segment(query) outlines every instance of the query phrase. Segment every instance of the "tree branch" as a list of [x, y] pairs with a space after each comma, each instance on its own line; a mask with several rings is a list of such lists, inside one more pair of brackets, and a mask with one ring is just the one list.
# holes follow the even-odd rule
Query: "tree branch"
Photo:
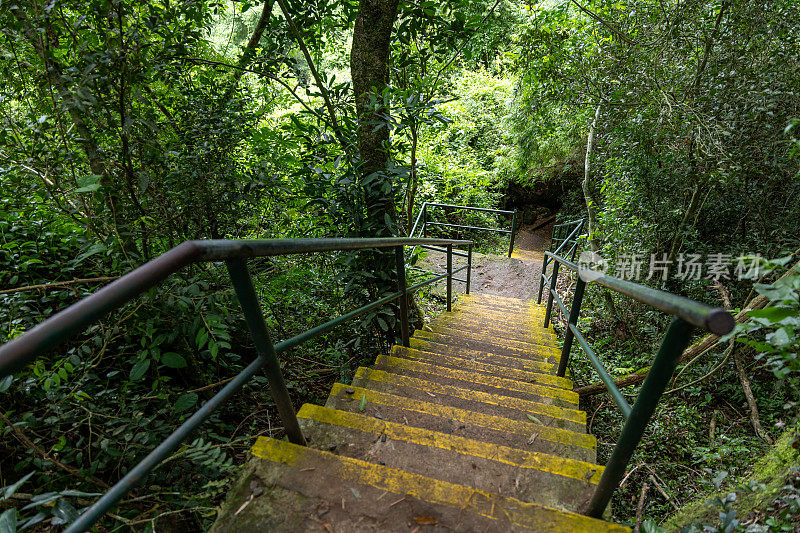
[[636, 43], [630, 39], [627, 35], [620, 30], [616, 28], [596, 14], [580, 4], [575, 0], [571, 0], [579, 9], [600, 23], [605, 26], [613, 33], [620, 37], [625, 43], [636, 46]]
[[48, 289], [86, 283], [98, 283], [116, 280], [119, 276], [105, 276], [107, 277], [85, 278], [78, 278], [68, 281], [56, 282], [32, 285], [2, 290], [1, 289], [0, 294], [6, 294], [31, 290]]
[[291, 31], [306, 60], [316, 84], [319, 89], [330, 117], [332, 127], [337, 138], [344, 148], [346, 144], [339, 127], [334, 108], [330, 99], [327, 89], [323, 83], [307, 48], [283, 0], [277, 0]]

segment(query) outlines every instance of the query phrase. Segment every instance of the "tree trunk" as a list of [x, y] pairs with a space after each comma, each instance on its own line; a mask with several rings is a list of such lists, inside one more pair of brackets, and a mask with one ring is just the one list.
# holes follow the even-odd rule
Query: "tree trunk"
[[595, 114], [588, 133], [584, 170], [584, 178], [582, 184], [582, 188], [587, 210], [589, 242], [592, 251], [595, 252], [599, 249], [599, 242], [595, 235], [596, 229], [596, 213], [597, 203], [592, 194], [590, 185], [591, 169], [591, 159], [593, 154], [595, 134], [598, 120], [600, 115], [602, 104], [599, 104], [596, 109]]
[[262, 37], [272, 12], [274, 0], [265, 0], [260, 17], [252, 34], [244, 50], [237, 63], [238, 68], [234, 70], [233, 78], [224, 95], [223, 101], [227, 101], [231, 97], [238, 86], [238, 84], [245, 71], [244, 68], [248, 67], [254, 58], [256, 48]]
[[406, 208], [408, 232], [410, 235], [414, 222], [414, 204], [418, 186], [417, 171], [416, 166], [417, 158], [416, 156], [418, 140], [418, 124], [414, 120], [410, 127], [412, 141], [411, 145], [410, 166], [410, 172], [407, 196], [407, 203]]
[[[388, 157], [389, 132], [385, 116], [389, 112], [383, 100], [383, 91], [388, 81], [391, 32], [397, 15], [399, 0], [360, 0], [354, 31], [350, 62], [351, 72], [359, 123], [358, 128], [358, 147], [362, 166], [361, 173], [365, 177], [378, 173], [378, 178], [366, 180], [364, 187], [367, 214], [372, 223], [367, 223], [368, 231], [372, 236], [396, 234], [396, 209], [392, 191], [391, 178], [385, 174]], [[379, 226], [376, 232], [375, 223]]]

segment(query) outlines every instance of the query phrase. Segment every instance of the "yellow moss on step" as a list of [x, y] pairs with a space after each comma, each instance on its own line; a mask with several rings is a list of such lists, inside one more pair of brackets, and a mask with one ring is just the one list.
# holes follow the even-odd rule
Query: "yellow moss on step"
[[456, 452], [462, 454], [478, 457], [525, 469], [531, 469], [590, 483], [597, 484], [603, 471], [603, 467], [592, 463], [536, 452], [517, 449], [420, 428], [377, 419], [349, 412], [305, 403], [297, 414], [299, 418], [309, 419], [378, 435], [385, 434], [387, 438]]
[[[451, 368], [445, 368], [447, 377], [500, 389], [518, 391], [547, 397], [556, 398], [577, 405], [578, 395], [572, 391], [572, 382], [564, 378], [546, 374], [534, 374], [535, 383], [528, 383], [507, 378], [494, 376], [486, 374]], [[375, 364], [396, 368], [405, 369], [435, 376], [444, 374], [443, 367], [421, 362], [384, 355], [379, 355], [376, 359]]]
[[581, 424], [586, 424], [586, 413], [578, 410], [511, 397], [470, 390], [395, 374], [363, 367], [359, 367], [356, 372], [356, 378], [364, 379], [417, 389], [428, 394], [439, 394], [530, 413], [541, 414], [552, 418], [566, 420]]
[[[433, 416], [460, 423], [473, 425], [479, 427], [530, 437], [533, 433], [537, 434], [537, 439], [558, 444], [584, 448], [592, 450], [596, 450], [596, 438], [588, 434], [536, 424], [532, 422], [514, 420], [502, 417], [416, 400], [403, 396], [398, 396], [359, 387], [335, 383], [332, 389], [331, 396], [350, 397], [358, 399], [365, 398], [368, 403], [395, 407], [407, 411]], [[353, 394], [345, 396], [347, 389], [353, 389]]]
[[526, 368], [532, 369], [536, 367], [526, 365], [533, 364], [555, 364], [560, 358], [560, 350], [553, 350], [549, 353], [539, 354], [531, 354], [527, 356], [502, 355], [494, 353], [488, 350], [478, 350], [457, 346], [445, 344], [431, 339], [416, 337], [410, 337], [410, 346], [413, 348], [437, 354], [447, 355], [456, 357], [475, 358], [484, 358], [489, 357], [494, 358], [503, 358], [504, 361], [516, 363], [522, 365]]
[[[425, 361], [434, 364], [438, 364], [480, 372], [490, 373], [523, 381], [532, 382], [538, 379], [541, 374], [553, 374], [555, 364], [532, 361], [526, 363], [525, 370], [501, 364], [501, 363], [514, 364], [507, 357], [493, 356], [486, 361], [478, 361], [476, 355], [461, 357], [433, 353], [409, 347], [394, 345], [391, 353], [396, 356]], [[568, 389], [572, 388], [572, 382], [566, 379], [555, 386], [562, 386]]]
[[259, 437], [251, 451], [256, 457], [289, 465], [296, 465], [306, 458], [314, 457], [335, 462], [337, 474], [345, 481], [376, 487], [398, 495], [405, 495], [429, 503], [464, 509], [494, 520], [505, 519], [519, 527], [557, 532], [590, 533], [602, 531], [630, 531], [623, 527], [580, 515], [525, 502], [498, 494], [479, 490], [418, 475], [355, 459], [320, 451], [265, 437]]
[[554, 339], [535, 338], [528, 342], [518, 341], [496, 337], [490, 335], [478, 333], [467, 337], [460, 332], [451, 331], [446, 333], [418, 330], [414, 332], [414, 337], [430, 339], [439, 339], [446, 344], [457, 344], [462, 342], [492, 346], [498, 349], [506, 349], [532, 355], [546, 355], [555, 353], [560, 355], [560, 351]]
[[518, 328], [508, 327], [503, 330], [490, 328], [487, 328], [480, 324], [469, 324], [433, 323], [428, 326], [432, 332], [456, 337], [469, 338], [480, 338], [487, 339], [491, 338], [500, 342], [510, 341], [557, 347], [557, 337], [553, 334], [542, 329], [537, 330], [529, 328]]

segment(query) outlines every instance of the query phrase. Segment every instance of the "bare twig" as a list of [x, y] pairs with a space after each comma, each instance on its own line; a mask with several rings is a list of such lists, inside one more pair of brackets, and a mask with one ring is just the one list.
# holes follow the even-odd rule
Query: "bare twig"
[[640, 533], [641, 527], [643, 510], [646, 497], [649, 486], [647, 482], [644, 482], [641, 489], [640, 494], [636, 515], [636, 523], [634, 529], [634, 533]]
[[635, 45], [636, 43], [630, 39], [627, 35], [620, 30], [616, 28], [599, 16], [590, 10], [580, 4], [575, 0], [571, 1], [582, 11], [597, 21], [608, 28], [611, 32], [618, 36], [625, 42], [631, 45]]
[[294, 22], [283, 0], [277, 0], [291, 31], [306, 60], [310, 71], [315, 80], [316, 84], [319, 89], [330, 117], [331, 125], [337, 138], [344, 148], [346, 143], [339, 128], [337, 117], [326, 86], [322, 81], [314, 63], [301, 35]]
[[[1, 411], [0, 418], [11, 430], [17, 440], [25, 446], [33, 450], [44, 459], [52, 463], [61, 469], [74, 476], [82, 477], [83, 475], [80, 470], [71, 466], [65, 464], [52, 457], [40, 447], [30, 440], [20, 428], [12, 423]], [[100, 479], [90, 475], [89, 478], [95, 483], [108, 490], [110, 487], [107, 483]]]
[[[771, 437], [767, 434], [760, 422], [759, 410], [748, 378], [745, 370], [741, 355], [736, 349], [733, 339], [731, 342], [731, 350], [739, 380], [749, 408], [749, 417], [755, 433], [760, 438], [772, 446], [773, 443]], [[731, 309], [730, 293], [718, 280], [714, 280], [713, 284], [721, 296], [725, 309]]]
[[1, 290], [0, 294], [5, 294], [33, 290], [48, 289], [68, 286], [77, 284], [90, 283], [98, 283], [116, 280], [119, 276], [104, 276], [106, 277], [86, 278], [78, 278], [68, 281], [54, 282], [41, 284], [31, 285], [9, 289]]
[[[453, 62], [460, 54], [464, 48], [475, 34], [472, 34], [467, 38], [453, 54], [450, 58], [437, 73], [435, 77], [428, 96], [430, 99], [433, 95], [441, 75]], [[486, 27], [484, 23], [493, 12], [500, 2], [500, 0], [497, 0], [487, 13], [483, 17], [479, 26], [482, 28]]]

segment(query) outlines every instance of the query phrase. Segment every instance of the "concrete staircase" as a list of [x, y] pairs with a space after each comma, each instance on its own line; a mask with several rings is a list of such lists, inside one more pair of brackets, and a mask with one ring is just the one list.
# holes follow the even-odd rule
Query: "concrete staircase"
[[604, 468], [596, 464], [596, 440], [585, 431], [586, 414], [579, 410], [571, 380], [554, 376], [560, 353], [552, 330], [541, 328], [543, 308], [529, 301], [493, 296], [465, 296], [456, 311], [440, 315], [428, 330], [416, 332], [409, 347], [394, 346], [390, 354], [379, 356], [371, 368], [359, 368], [351, 385], [335, 383], [325, 406], [305, 404], [297, 414], [310, 446], [304, 447], [265, 437], [259, 438], [251, 450], [253, 457], [232, 489], [212, 532], [284, 531], [474, 531], [628, 531], [623, 527], [576, 514], [593, 492]]

